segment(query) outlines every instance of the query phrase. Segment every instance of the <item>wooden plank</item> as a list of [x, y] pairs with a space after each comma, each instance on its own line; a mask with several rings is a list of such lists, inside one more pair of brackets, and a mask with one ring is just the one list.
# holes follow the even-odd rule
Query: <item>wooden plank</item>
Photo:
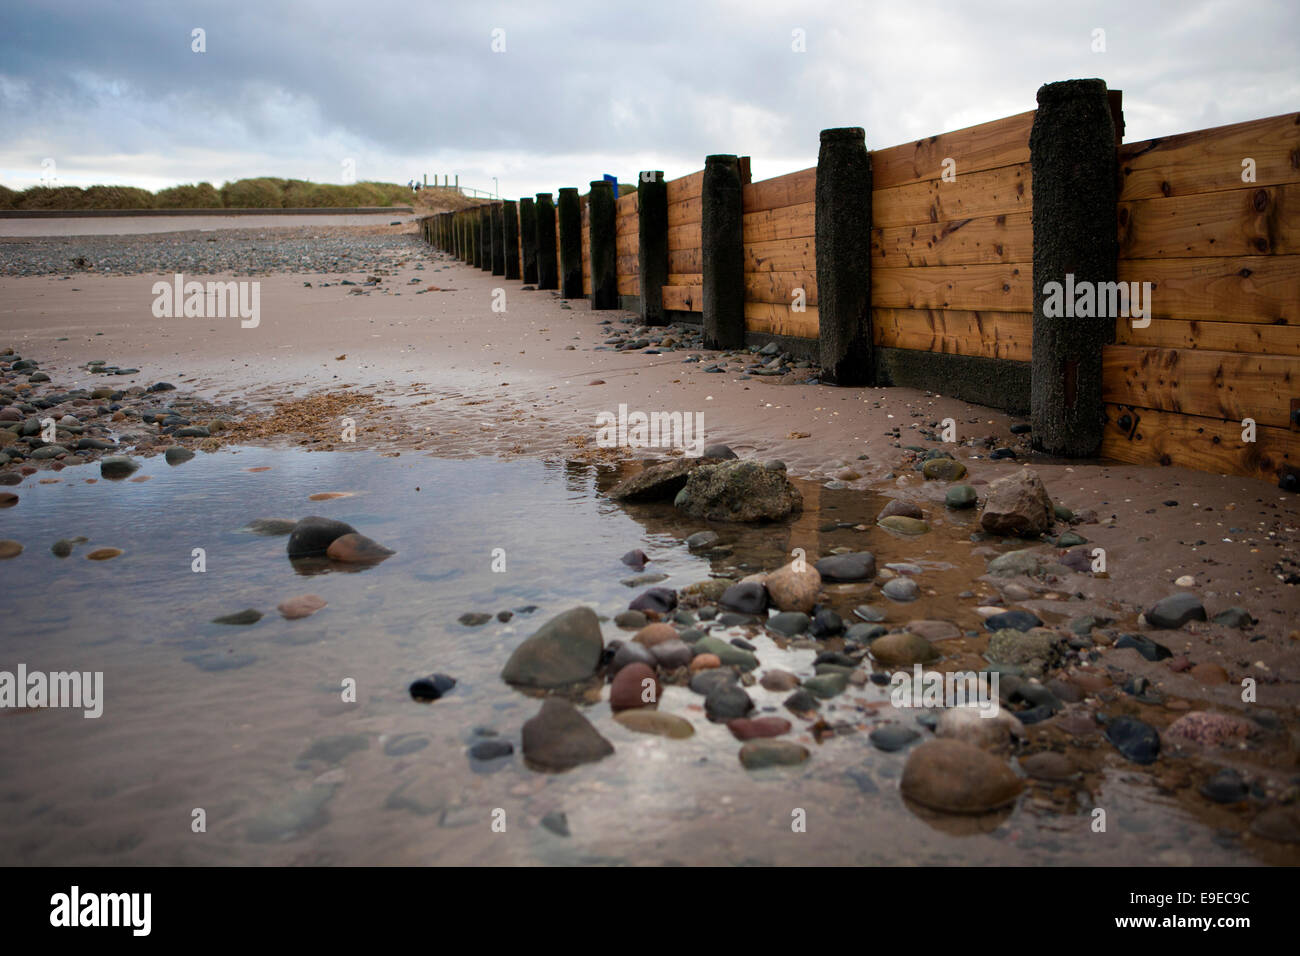
[[1283, 256], [1123, 260], [1117, 264], [1120, 282], [1152, 282], [1150, 305], [1152, 318], [1282, 324], [1300, 324], [1300, 255]]
[[699, 224], [702, 220], [702, 208], [700, 198], [696, 197], [681, 202], [669, 203], [667, 207], [667, 219], [669, 227], [685, 225], [691, 223]]
[[776, 304], [756, 302], [746, 302], [744, 308], [746, 330], [751, 331], [802, 338], [817, 338], [819, 334], [819, 323], [817, 307], [808, 307], [806, 311], [794, 312], [788, 306]]
[[681, 202], [688, 199], [697, 198], [701, 195], [704, 171], [700, 171], [674, 180], [670, 180], [665, 183], [666, 198], [669, 204]]
[[769, 242], [747, 243], [743, 245], [746, 272], [778, 272], [797, 271], [816, 272], [815, 240], [809, 237], [796, 239], [774, 240]]
[[631, 235], [626, 235], [616, 236], [615, 246], [617, 255], [627, 255], [636, 256], [639, 248], [639, 237], [634, 233]]
[[638, 275], [639, 265], [638, 257], [635, 253], [630, 255], [616, 255], [616, 275]]
[[640, 291], [639, 278], [634, 275], [629, 275], [619, 274], [617, 277], [617, 287], [619, 295], [639, 295]]
[[[1265, 426], [1257, 428], [1255, 443], [1243, 443], [1241, 423], [1119, 405], [1106, 405], [1108, 423], [1103, 432], [1101, 454], [1108, 458], [1136, 464], [1181, 466], [1202, 471], [1256, 478], [1276, 484], [1280, 464], [1300, 465], [1300, 433]], [[1136, 421], [1131, 438], [1120, 422], [1127, 414], [1130, 426]]]
[[670, 250], [675, 249], [681, 249], [700, 248], [702, 241], [701, 234], [702, 228], [700, 223], [696, 222], [682, 225], [670, 226], [667, 231], [667, 246]]
[[1032, 354], [1032, 313], [956, 310], [921, 310], [872, 308], [873, 338], [876, 344], [887, 347], [1019, 361], [1030, 361]]
[[1033, 262], [1033, 233], [1030, 213], [1024, 213], [872, 229], [872, 265], [886, 268], [991, 263]]
[[1291, 398], [1300, 398], [1300, 355], [1274, 356], [1203, 350], [1154, 349], [1131, 346], [1108, 346], [1103, 349], [1102, 376], [1103, 401], [1235, 421], [1252, 417], [1257, 423], [1286, 428], [1289, 424]]
[[1030, 167], [1028, 163], [959, 175], [955, 182], [932, 181], [883, 189], [872, 189], [872, 227], [877, 228], [923, 223], [932, 223], [1030, 211], [1032, 200]]
[[1029, 142], [1035, 111], [1030, 111], [994, 121], [871, 152], [873, 188], [880, 189], [941, 178], [943, 159], [955, 159], [957, 176], [1005, 166], [1030, 162]]
[[816, 166], [810, 168], [748, 185], [742, 188], [743, 212], [750, 213], [774, 209], [794, 205], [815, 202]]
[[804, 289], [804, 305], [816, 305], [818, 300], [816, 276], [815, 271], [802, 271], [772, 272], [749, 272], [745, 273], [746, 301], [764, 302], [790, 306], [793, 301], [793, 294], [796, 289]]
[[[1237, 188], [1247, 185], [1267, 186], [1300, 182], [1300, 113], [1290, 113], [1272, 117], [1121, 145], [1117, 151], [1121, 177], [1120, 201], [1160, 197], [1179, 196]], [[1255, 183], [1244, 183], [1242, 161], [1247, 158], [1255, 159]]]
[[665, 285], [662, 290], [663, 307], [667, 310], [690, 311], [702, 311], [703, 290], [701, 286]]
[[815, 235], [815, 202], [807, 202], [743, 215], [743, 236], [745, 242], [758, 242], [778, 239], [811, 237]]
[[1121, 259], [1292, 254], [1300, 252], [1300, 185], [1267, 187], [1251, 186], [1232, 190], [1119, 203], [1117, 216]]
[[891, 269], [879, 268], [871, 270], [871, 293], [873, 306], [880, 308], [934, 309], [959, 309], [979, 311], [1033, 312], [1032, 269], [1030, 265], [1006, 265], [981, 265]]
[[702, 273], [697, 272], [695, 273], [668, 273], [666, 285], [691, 286], [702, 286]]
[[639, 208], [639, 192], [634, 191], [616, 198], [616, 214], [617, 218], [634, 217], [637, 215]]
[[1162, 319], [1154, 320], [1147, 328], [1135, 329], [1128, 319], [1117, 320], [1117, 343], [1147, 347], [1197, 349], [1278, 355], [1300, 355], [1300, 325], [1277, 325], [1207, 321]]
[[639, 218], [636, 216], [629, 216], [616, 218], [615, 229], [616, 236], [630, 236], [635, 237], [639, 235]]
[[670, 273], [702, 273], [702, 251], [698, 248], [687, 250], [668, 250], [668, 268]]

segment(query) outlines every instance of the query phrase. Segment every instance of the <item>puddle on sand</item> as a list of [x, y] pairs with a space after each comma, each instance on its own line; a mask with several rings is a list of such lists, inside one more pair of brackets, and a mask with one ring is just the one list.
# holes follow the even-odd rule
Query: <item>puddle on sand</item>
[[[741, 864], [746, 863], [1231, 863], [1251, 860], [1131, 771], [1108, 777], [1095, 798], [1124, 808], [1110, 835], [1090, 833], [1087, 811], [1049, 812], [1028, 796], [1015, 811], [972, 827], [916, 816], [896, 790], [905, 755], [877, 752], [862, 731], [815, 743], [798, 722], [792, 736], [814, 752], [801, 767], [747, 773], [737, 762], [738, 741], [703, 717], [700, 698], [684, 687], [666, 687], [660, 708], [692, 721], [695, 737], [673, 740], [632, 733], [612, 720], [606, 701], [588, 707], [587, 715], [617, 750], [612, 757], [558, 776], [529, 771], [519, 755], [519, 729], [539, 705], [501, 682], [498, 674], [511, 650], [547, 618], [580, 602], [611, 618], [639, 591], [619, 583], [634, 574], [618, 557], [639, 546], [666, 588], [778, 566], [799, 546], [813, 558], [837, 545], [922, 565], [922, 597], [908, 606], [874, 600], [892, 621], [940, 617], [972, 630], [980, 623], [956, 593], [983, 590], [965, 516], [937, 516], [933, 533], [912, 540], [852, 527], [871, 523], [885, 498], [802, 483], [808, 508], [795, 522], [756, 528], [716, 526], [730, 555], [693, 556], [681, 541], [704, 527], [659, 504], [622, 509], [599, 494], [617, 478], [616, 470], [580, 462], [449, 460], [246, 448], [223, 450], [172, 469], [159, 457], [142, 462], [147, 482], [84, 482], [99, 469], [67, 468], [56, 485], [22, 484], [19, 505], [0, 514], [0, 533], [26, 545], [23, 555], [0, 563], [0, 669], [103, 671], [104, 714], [93, 721], [72, 710], [0, 711], [0, 864], [523, 863]], [[252, 518], [336, 517], [397, 552], [382, 564], [354, 573], [301, 574], [285, 557], [285, 539], [241, 531]], [[814, 650], [780, 647], [763, 634], [751, 638], [763, 665], [811, 675]], [[851, 689], [823, 708], [824, 717], [867, 727], [861, 704], [886, 698], [883, 688]], [[516, 746], [512, 758], [472, 767], [465, 752], [485, 727]], [[456, 690], [429, 706], [410, 700], [408, 683], [437, 670], [458, 678]], [[306, 619], [283, 620], [275, 605], [304, 592], [322, 596], [329, 605]], [[462, 613], [516, 610], [512, 620], [469, 627], [457, 622]], [[248, 607], [265, 615], [250, 627], [209, 623]], [[834, 587], [832, 600], [846, 613], [861, 597], [853, 587]], [[87, 537], [63, 560], [49, 553], [54, 540]], [[784, 695], [749, 688], [757, 706], [778, 708]], [[540, 823], [553, 812], [567, 815], [567, 838]], [[86, 553], [102, 546], [124, 550], [110, 561], [87, 561]], [[807, 833], [790, 830], [796, 808], [807, 812]], [[356, 681], [357, 703], [343, 702], [343, 681]], [[492, 571], [495, 548], [505, 549], [506, 572]], [[192, 571], [195, 548], [205, 551], [206, 572]], [[196, 809], [204, 810], [207, 832], [191, 831]], [[631, 636], [606, 621], [605, 640]], [[321, 492], [353, 493], [311, 502]]]

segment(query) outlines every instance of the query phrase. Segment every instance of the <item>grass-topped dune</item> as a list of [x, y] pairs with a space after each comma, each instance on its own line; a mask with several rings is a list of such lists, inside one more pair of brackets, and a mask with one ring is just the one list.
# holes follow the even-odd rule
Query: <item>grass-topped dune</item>
[[408, 187], [393, 183], [363, 182], [348, 185], [320, 184], [301, 180], [261, 177], [228, 182], [218, 189], [208, 182], [180, 185], [153, 192], [136, 187], [97, 185], [85, 188], [70, 186], [33, 186], [20, 192], [0, 185], [0, 209], [15, 210], [241, 209], [324, 208], [412, 206], [423, 209], [458, 209], [477, 203], [452, 188], [429, 187], [414, 194]]

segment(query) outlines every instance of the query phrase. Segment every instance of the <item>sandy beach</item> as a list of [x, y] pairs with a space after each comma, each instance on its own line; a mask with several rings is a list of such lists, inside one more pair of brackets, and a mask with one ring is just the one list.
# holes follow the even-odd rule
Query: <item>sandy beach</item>
[[[1207, 824], [1245, 834], [1259, 807], [1279, 805], [1296, 782], [1300, 639], [1297, 551], [1300, 499], [1267, 484], [1171, 468], [1153, 469], [1096, 461], [1052, 461], [1033, 455], [1015, 419], [986, 408], [910, 389], [840, 388], [804, 383], [817, 370], [792, 368], [781, 376], [747, 375], [745, 358], [677, 347], [691, 332], [678, 328], [638, 331], [632, 313], [591, 310], [587, 303], [505, 282], [431, 250], [408, 231], [361, 230], [353, 235], [354, 269], [335, 272], [312, 262], [266, 274], [253, 272], [255, 253], [281, 242], [309, 242], [320, 222], [282, 232], [224, 234], [204, 255], [249, 260], [248, 269], [208, 273], [189, 247], [213, 243], [192, 233], [158, 234], [137, 254], [141, 272], [103, 275], [86, 268], [15, 277], [3, 264], [18, 255], [14, 241], [0, 242], [0, 347], [36, 361], [60, 389], [95, 389], [106, 381], [86, 368], [91, 361], [137, 370], [108, 383], [121, 390], [164, 382], [239, 421], [321, 394], [370, 397], [356, 414], [356, 443], [339, 442], [334, 416], [313, 420], [309, 403], [248, 442], [272, 447], [442, 458], [617, 463], [630, 475], [634, 458], [658, 458], [657, 452], [597, 448], [596, 418], [624, 407], [647, 412], [702, 413], [706, 444], [723, 443], [742, 458], [784, 461], [788, 474], [839, 493], [908, 502], [949, 532], [928, 546], [927, 558], [973, 569], [966, 590], [946, 586], [915, 605], [911, 616], [953, 621], [968, 634], [949, 645], [950, 663], [980, 660], [988, 645], [974, 610], [990, 597], [1060, 624], [1092, 614], [1113, 624], [1093, 629], [1080, 653], [1094, 656], [1058, 675], [1102, 674], [1106, 689], [1070, 711], [1141, 714], [1162, 730], [1190, 710], [1259, 717], [1262, 737], [1248, 749], [1201, 764], [1161, 765], [1157, 777]], [[923, 478], [914, 449], [935, 447], [927, 436], [951, 417], [958, 437], [950, 451], [981, 498], [991, 482], [1027, 468], [1038, 474], [1054, 502], [1075, 513], [1075, 523], [1058, 527], [1105, 551], [1106, 573], [975, 581], [981, 560], [997, 554], [944, 515], [948, 482]], [[155, 318], [152, 285], [177, 271], [202, 281], [258, 279], [261, 321], [248, 329], [236, 318]], [[1257, 622], [1245, 628], [1207, 621], [1159, 631], [1141, 626], [1138, 616], [1178, 591], [1194, 593], [1210, 616], [1241, 607]], [[1251, 812], [1220, 810], [1195, 794], [1210, 765], [1244, 768], [1265, 795]], [[1031, 740], [1101, 767], [1107, 753], [1071, 742], [1048, 722], [1031, 727]], [[1243, 860], [1296, 862], [1295, 845], [1248, 835]], [[16, 243], [60, 243], [51, 255], [97, 259], [97, 240], [62, 236]], [[1168, 651], [1151, 660], [1136, 646], [1114, 646], [1127, 633], [1142, 633]], [[177, 439], [162, 434], [139, 441], [131, 454], [148, 460]], [[38, 461], [18, 492], [24, 499], [53, 462]], [[1242, 703], [1242, 681], [1249, 678], [1258, 689], [1258, 705]], [[189, 445], [215, 451], [226, 442], [216, 433]], [[653, 347], [617, 348], [647, 334]], [[864, 528], [865, 547], [888, 535]], [[1016, 457], [989, 458], [994, 448], [1012, 448]], [[1087, 862], [1095, 850], [1080, 843], [1079, 860]], [[806, 725], [797, 738], [813, 743]], [[1120, 689], [1137, 679], [1137, 693]]]

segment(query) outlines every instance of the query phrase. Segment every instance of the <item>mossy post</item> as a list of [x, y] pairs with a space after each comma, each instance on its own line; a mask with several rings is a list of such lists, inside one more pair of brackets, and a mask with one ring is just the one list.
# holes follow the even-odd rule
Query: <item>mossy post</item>
[[505, 256], [505, 269], [504, 274], [506, 279], [518, 280], [520, 276], [519, 223], [517, 206], [514, 200], [503, 200], [501, 204], [503, 223], [503, 236]]
[[469, 247], [466, 235], [467, 229], [467, 214], [463, 211], [457, 213], [458, 245], [457, 251], [459, 258], [463, 261], [469, 261]]
[[560, 292], [562, 298], [581, 298], [583, 294], [581, 251], [581, 205], [577, 187], [564, 187], [559, 189], [558, 201]]
[[473, 208], [470, 213], [471, 243], [471, 265], [475, 268], [482, 268], [483, 258], [483, 232], [482, 228], [483, 218], [483, 210], [481, 206]]
[[640, 293], [641, 321], [650, 326], [667, 325], [667, 318], [663, 303], [662, 290], [668, 279], [668, 223], [666, 182], [662, 170], [641, 172], [638, 188], [638, 277]]
[[495, 202], [490, 205], [491, 215], [492, 271], [493, 276], [505, 276], [506, 260], [504, 234], [504, 221], [503, 208], [501, 202]]
[[702, 250], [704, 347], [712, 349], [740, 348], [744, 343], [744, 263], [742, 186], [739, 160], [736, 155], [711, 155], [706, 158], [701, 195], [701, 244]]
[[833, 385], [858, 386], [874, 384], [874, 362], [870, 313], [871, 301], [871, 206], [872, 170], [863, 127], [832, 128], [821, 131], [815, 190], [815, 232], [821, 380]]
[[537, 290], [558, 290], [557, 248], [556, 235], [556, 210], [551, 194], [536, 194], [536, 241], [538, 276], [537, 281]]
[[[1045, 84], [1037, 92], [1038, 105], [1030, 138], [1032, 191], [1034, 303], [1031, 370], [1031, 419], [1033, 446], [1053, 455], [1080, 457], [1097, 454], [1103, 435], [1102, 350], [1115, 339], [1116, 316], [1065, 317], [1074, 313], [1073, 303], [1064, 303], [1061, 290], [1087, 288], [1089, 282], [1099, 306], [1105, 297], [1097, 294], [1100, 284], [1117, 280], [1118, 241], [1116, 228], [1117, 168], [1115, 129], [1104, 80], [1082, 79]], [[1046, 315], [1045, 304], [1053, 292], [1053, 316]]]
[[524, 197], [518, 201], [521, 254], [521, 275], [523, 283], [535, 285], [538, 281], [536, 219], [536, 214], [533, 199]]
[[489, 204], [485, 204], [479, 207], [480, 255], [479, 268], [485, 271], [491, 271], [492, 265], [492, 242], [491, 209]]
[[619, 307], [616, 260], [616, 207], [612, 184], [603, 180], [590, 182], [589, 211], [591, 284], [592, 288], [591, 309], [615, 309]]

